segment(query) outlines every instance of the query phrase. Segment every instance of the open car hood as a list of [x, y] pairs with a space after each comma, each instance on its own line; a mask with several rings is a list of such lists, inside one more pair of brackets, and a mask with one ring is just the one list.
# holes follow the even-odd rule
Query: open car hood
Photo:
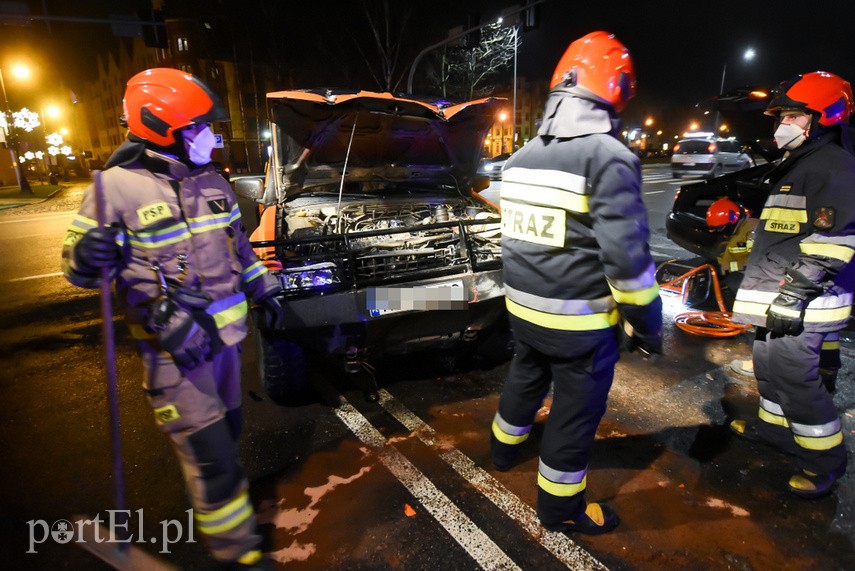
[[269, 93], [267, 97], [270, 118], [279, 128], [278, 151], [280, 158], [280, 175], [289, 196], [305, 188], [339, 183], [347, 160], [345, 182], [364, 182], [442, 184], [465, 189], [471, 182], [479, 163], [484, 137], [494, 122], [497, 110], [506, 100], [499, 98], [487, 98], [459, 104], [438, 101], [426, 102], [386, 93], [363, 91], [292, 90]]

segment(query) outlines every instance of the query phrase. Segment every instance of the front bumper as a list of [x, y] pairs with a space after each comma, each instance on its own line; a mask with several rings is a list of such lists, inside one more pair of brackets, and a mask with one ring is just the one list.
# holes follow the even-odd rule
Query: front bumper
[[450, 305], [450, 309], [429, 309], [425, 310], [401, 308], [373, 310], [369, 306], [374, 304], [368, 288], [363, 288], [309, 297], [286, 299], [282, 302], [286, 313], [286, 328], [278, 333], [300, 345], [326, 354], [340, 356], [352, 354], [354, 349], [361, 353], [384, 352], [404, 344], [460, 334], [471, 329], [485, 329], [498, 320], [505, 311], [503, 282], [501, 268], [475, 273], [457, 274], [413, 282], [395, 284], [389, 288], [399, 292], [411, 288], [448, 286], [461, 287], [465, 290], [465, 302]]

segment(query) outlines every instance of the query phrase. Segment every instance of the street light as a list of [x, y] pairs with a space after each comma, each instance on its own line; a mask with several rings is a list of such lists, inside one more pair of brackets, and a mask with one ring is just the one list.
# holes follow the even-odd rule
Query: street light
[[[3, 112], [5, 116], [5, 120], [6, 138], [9, 143], [9, 150], [18, 185], [22, 194], [32, 194], [32, 190], [26, 178], [21, 171], [18, 156], [18, 139], [11, 109], [6, 90], [2, 70], [0, 66], [0, 90], [3, 96]], [[23, 66], [16, 66], [13, 70], [13, 74], [17, 77], [27, 77], [29, 73], [28, 69]]]
[[[750, 62], [756, 55], [756, 51], [750, 47], [743, 52], [742, 59], [746, 62]], [[725, 80], [727, 67], [727, 62], [725, 61], [723, 68], [719, 93], [719, 95], [722, 95], [724, 91]], [[717, 109], [716, 113], [715, 122], [713, 126], [713, 132], [718, 131], [719, 125], [719, 113]]]

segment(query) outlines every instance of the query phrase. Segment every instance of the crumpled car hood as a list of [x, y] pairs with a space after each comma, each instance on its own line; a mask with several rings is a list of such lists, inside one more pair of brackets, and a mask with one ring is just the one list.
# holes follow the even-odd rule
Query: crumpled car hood
[[293, 90], [268, 93], [269, 118], [280, 128], [279, 151], [284, 160], [280, 173], [289, 196], [305, 188], [341, 182], [345, 161], [347, 165], [345, 182], [371, 181], [440, 184], [463, 188], [470, 184], [479, 163], [484, 137], [494, 121], [497, 110], [506, 100], [499, 98], [486, 98], [454, 105], [439, 101], [427, 102], [384, 93], [364, 91], [334, 92], [323, 90]]

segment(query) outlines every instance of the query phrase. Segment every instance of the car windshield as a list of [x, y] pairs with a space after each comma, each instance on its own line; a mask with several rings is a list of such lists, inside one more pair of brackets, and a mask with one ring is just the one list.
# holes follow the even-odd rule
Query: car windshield
[[696, 139], [698, 140], [684, 140], [679, 142], [679, 147], [675, 152], [678, 154], [710, 154], [709, 148], [710, 142], [706, 140]]

